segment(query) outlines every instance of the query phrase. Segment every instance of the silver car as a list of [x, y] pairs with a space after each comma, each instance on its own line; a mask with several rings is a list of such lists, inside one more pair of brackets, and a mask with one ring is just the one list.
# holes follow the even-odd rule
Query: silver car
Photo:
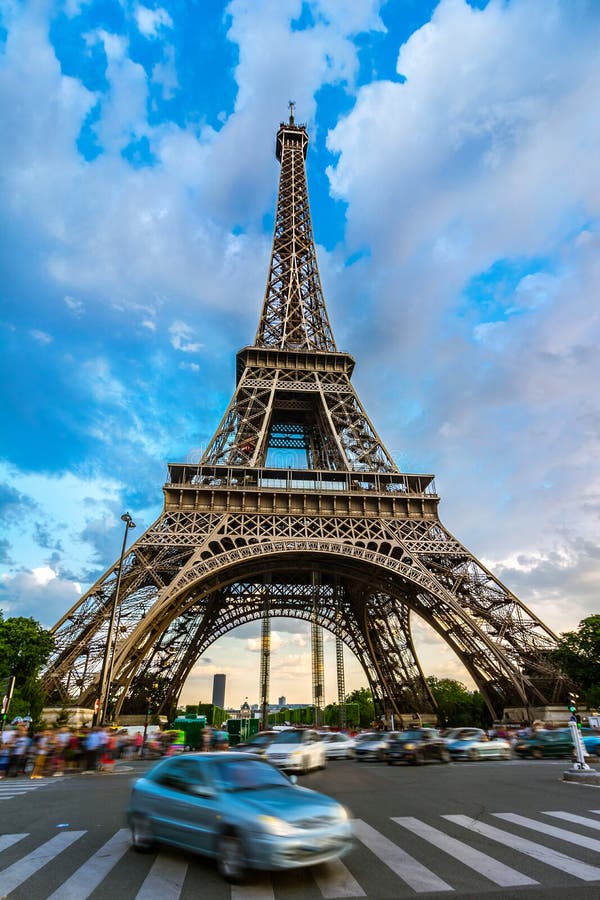
[[156, 843], [162, 842], [216, 858], [219, 871], [227, 881], [240, 883], [249, 869], [274, 870], [313, 865], [339, 858], [352, 847], [352, 832], [347, 810], [333, 798], [295, 784], [295, 777], [290, 778], [261, 757], [231, 751], [182, 755], [163, 760], [134, 784], [127, 813], [134, 848], [141, 851], [148, 850]]
[[389, 743], [393, 739], [398, 736], [398, 732], [374, 732], [368, 733], [355, 740], [354, 753], [355, 761], [377, 760], [381, 761], [385, 759]]

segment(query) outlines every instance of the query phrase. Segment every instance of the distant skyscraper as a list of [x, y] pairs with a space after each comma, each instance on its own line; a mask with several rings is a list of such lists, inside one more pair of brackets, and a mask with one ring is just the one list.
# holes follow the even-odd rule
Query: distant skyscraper
[[212, 703], [221, 708], [225, 708], [225, 694], [226, 674], [215, 674], [213, 678], [213, 684]]
[[281, 708], [282, 707], [286, 705], [286, 697], [284, 696], [280, 696], [278, 700], [278, 704]]

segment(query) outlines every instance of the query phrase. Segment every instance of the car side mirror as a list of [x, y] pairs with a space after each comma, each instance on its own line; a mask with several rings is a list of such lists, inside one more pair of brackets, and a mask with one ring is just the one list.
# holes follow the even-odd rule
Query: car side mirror
[[298, 781], [297, 775], [293, 774], [289, 776], [289, 779], [292, 784], [292, 785], [296, 785]]

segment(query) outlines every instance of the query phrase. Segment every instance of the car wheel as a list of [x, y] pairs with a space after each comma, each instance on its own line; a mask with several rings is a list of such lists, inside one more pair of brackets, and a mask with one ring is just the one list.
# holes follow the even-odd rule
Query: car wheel
[[155, 839], [149, 822], [146, 817], [139, 815], [135, 815], [131, 817], [130, 824], [132, 844], [134, 850], [141, 853], [151, 851], [155, 844]]
[[385, 751], [382, 749], [377, 752], [377, 760], [379, 761], [383, 761], [385, 758]]
[[223, 879], [232, 884], [239, 884], [243, 882], [246, 872], [246, 863], [242, 841], [235, 833], [230, 832], [225, 834], [220, 838], [217, 850], [217, 866], [219, 873]]
[[512, 752], [510, 749], [506, 749], [503, 754], [503, 759], [508, 760], [512, 758]]
[[447, 748], [443, 748], [440, 752], [440, 756], [439, 757], [441, 762], [444, 763], [449, 763], [451, 759], [451, 758], [450, 754]]
[[541, 749], [539, 748], [533, 748], [532, 751], [532, 757], [535, 759], [542, 759], [543, 757], [543, 753]]
[[424, 757], [421, 751], [416, 751], [414, 757], [413, 761], [414, 765], [422, 765], [424, 762]]
[[469, 752], [468, 756], [470, 761], [477, 761], [478, 759], [478, 753], [476, 749], [472, 748]]

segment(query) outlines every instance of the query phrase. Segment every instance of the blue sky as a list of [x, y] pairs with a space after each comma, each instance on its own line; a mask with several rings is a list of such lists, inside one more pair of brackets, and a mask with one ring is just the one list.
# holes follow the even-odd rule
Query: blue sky
[[[338, 346], [356, 356], [355, 387], [401, 469], [435, 473], [444, 524], [558, 633], [598, 610], [600, 563], [599, 184], [600, 6], [593, 0], [440, 0], [233, 0], [229, 3], [32, 2], [3, 2], [0, 23], [0, 180], [2, 395], [0, 606], [6, 615], [32, 615], [49, 627], [119, 555], [122, 511], [130, 510], [141, 532], [159, 515], [167, 462], [196, 456], [210, 438], [234, 389], [234, 352], [253, 340], [265, 286], [278, 175], [273, 136], [291, 98], [312, 136], [307, 163], [313, 222], [325, 295]], [[228, 703], [238, 703], [258, 681], [257, 626], [248, 626], [216, 643], [195, 670], [183, 699], [209, 699], [212, 673], [228, 673]], [[304, 623], [281, 621], [274, 637], [272, 696], [300, 702], [310, 698], [308, 635]], [[416, 637], [429, 673], [467, 679], [454, 658], [421, 626]], [[366, 683], [355, 662], [347, 659], [349, 688]], [[330, 640], [326, 699], [336, 698]]]

